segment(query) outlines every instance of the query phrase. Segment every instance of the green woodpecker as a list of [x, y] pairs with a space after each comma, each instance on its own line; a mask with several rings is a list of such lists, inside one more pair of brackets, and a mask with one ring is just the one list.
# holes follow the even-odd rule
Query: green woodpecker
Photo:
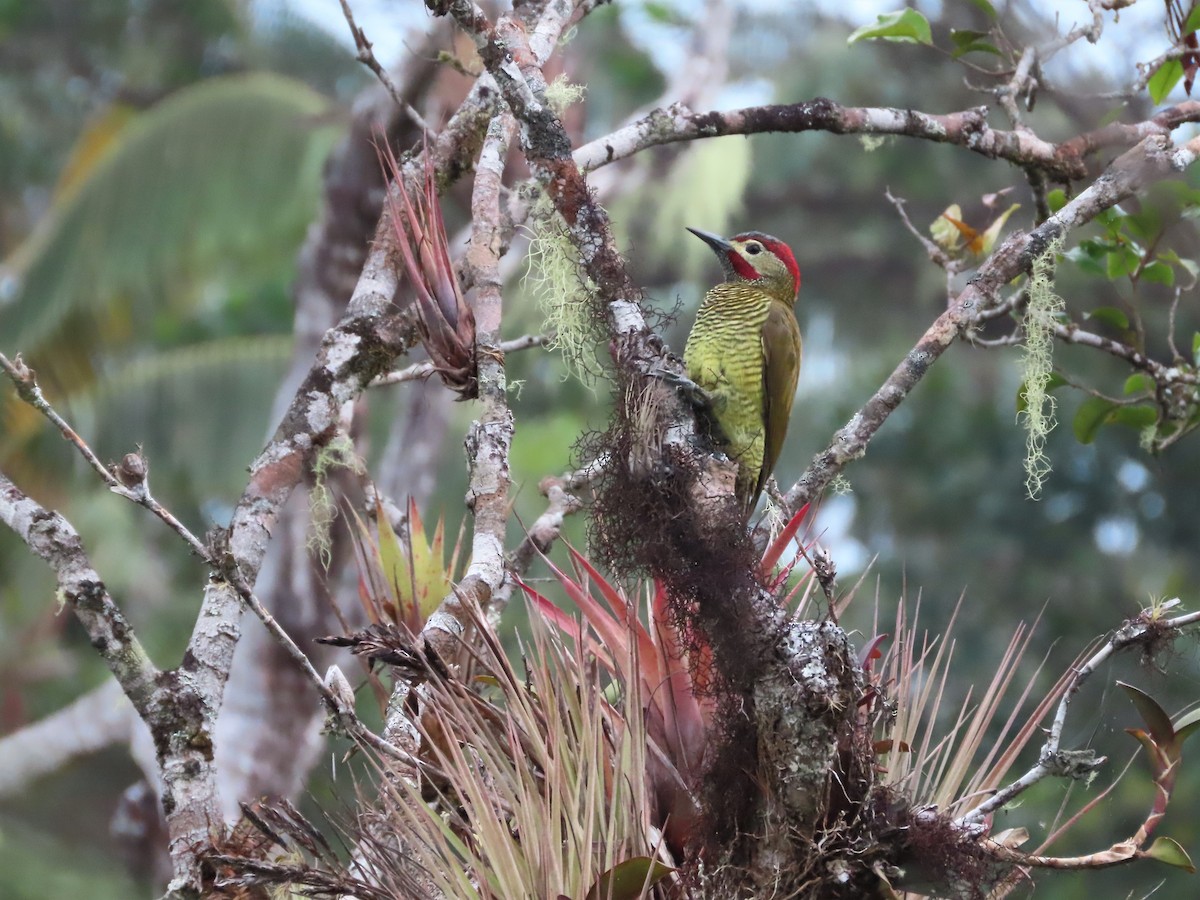
[[685, 361], [688, 376], [706, 395], [726, 453], [739, 465], [735, 492], [749, 514], [753, 509], [779, 457], [786, 434], [801, 363], [802, 340], [794, 309], [800, 285], [800, 272], [791, 249], [779, 239], [753, 230], [728, 238], [689, 228], [716, 253], [726, 280], [710, 289], [704, 298], [686, 344]]

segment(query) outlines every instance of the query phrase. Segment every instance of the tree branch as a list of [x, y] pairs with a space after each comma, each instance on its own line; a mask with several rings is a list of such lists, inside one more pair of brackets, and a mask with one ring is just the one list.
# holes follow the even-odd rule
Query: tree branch
[[[436, 373], [436, 368], [431, 362], [422, 362], [410, 365], [403, 369], [386, 373], [374, 379], [370, 387], [377, 387], [425, 379]], [[495, 349], [504, 354], [545, 346], [552, 338], [548, 335], [526, 335], [519, 338], [501, 342]]]
[[1052, 179], [1064, 181], [1080, 180], [1088, 176], [1085, 160], [1100, 149], [1115, 146], [1128, 147], [1152, 135], [1166, 135], [1183, 123], [1200, 121], [1200, 102], [1190, 100], [1166, 110], [1144, 122], [1133, 124], [1115, 123], [1057, 144], [1041, 139], [1026, 129], [1009, 131], [994, 129], [987, 123], [988, 108], [984, 106], [942, 115], [892, 108], [845, 107], [823, 97], [794, 104], [751, 107], [725, 112], [694, 112], [680, 104], [652, 111], [640, 120], [580, 147], [574, 154], [578, 165], [586, 172], [649, 148], [674, 142], [733, 135], [819, 131], [840, 134], [905, 136], [959, 146], [989, 158], [1001, 158], [1023, 167], [1039, 169]]
[[908, 395], [936, 360], [974, 322], [976, 314], [1001, 302], [1000, 292], [1009, 282], [1024, 272], [1061, 237], [1154, 181], [1182, 172], [1196, 157], [1200, 142], [1197, 138], [1177, 150], [1166, 137], [1159, 136], [1147, 138], [1117, 159], [1098, 179], [1054, 215], [1031, 232], [1012, 234], [983, 264], [949, 309], [940, 315], [866, 404], [836, 433], [827, 448], [815, 456], [806, 471], [786, 495], [789, 510], [794, 510], [815, 498], [846, 465], [865, 454], [869, 442], [890, 414]]

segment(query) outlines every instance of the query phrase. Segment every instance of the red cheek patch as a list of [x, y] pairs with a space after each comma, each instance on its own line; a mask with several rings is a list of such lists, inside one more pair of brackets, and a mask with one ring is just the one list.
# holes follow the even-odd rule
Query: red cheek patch
[[726, 253], [731, 265], [736, 273], [743, 278], [750, 280], [758, 280], [761, 276], [748, 261], [743, 258], [737, 251], [731, 249]]

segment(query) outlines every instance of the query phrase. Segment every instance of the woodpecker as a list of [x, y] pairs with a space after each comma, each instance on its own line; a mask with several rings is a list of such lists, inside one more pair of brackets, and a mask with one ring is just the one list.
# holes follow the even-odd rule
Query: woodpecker
[[757, 231], [744, 232], [727, 239], [698, 229], [687, 228], [713, 250], [721, 264], [726, 280], [707, 291], [686, 344], [684, 359], [688, 376], [703, 392], [720, 435], [715, 435], [724, 451], [738, 464], [735, 492], [748, 517], [752, 511], [779, 457], [786, 434], [801, 363], [802, 339], [794, 308], [801, 282], [798, 265], [790, 248], [777, 238]]

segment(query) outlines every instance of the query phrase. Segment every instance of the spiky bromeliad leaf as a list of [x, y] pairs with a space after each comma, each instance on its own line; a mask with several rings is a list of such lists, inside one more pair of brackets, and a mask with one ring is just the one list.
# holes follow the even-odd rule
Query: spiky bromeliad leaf
[[671, 877], [674, 863], [651, 821], [654, 804], [647, 776], [649, 743], [642, 712], [646, 700], [636, 679], [613, 700], [587, 655], [534, 615], [516, 667], [487, 620], [475, 611], [473, 625], [482, 640], [474, 659], [477, 676], [468, 683], [447, 672], [426, 682], [429, 700], [418, 723], [423, 741], [423, 759], [447, 775], [444, 780], [382, 777], [378, 815], [405, 843], [407, 854], [396, 854], [392, 842], [364, 842], [364, 861], [383, 883], [396, 867], [418, 865], [438, 896], [492, 900], [523, 897], [615, 898], [646, 895], [632, 888]]
[[16, 347], [33, 354], [72, 314], [85, 312], [102, 321], [115, 303], [133, 303], [134, 312], [195, 302], [205, 288], [222, 279], [289, 265], [296, 245], [313, 214], [319, 193], [321, 165], [341, 128], [328, 118], [329, 101], [298, 82], [268, 74], [219, 77], [179, 91], [130, 121], [74, 188], [65, 192], [34, 235], [3, 265], [17, 280], [16, 294], [0, 312], [0, 332]]
[[401, 166], [388, 144], [381, 137], [378, 150], [383, 171], [394, 183], [387, 196], [387, 208], [406, 275], [413, 289], [423, 345], [443, 382], [463, 399], [472, 399], [478, 395], [478, 380], [475, 350], [475, 323], [473, 311], [465, 299], [451, 261], [447, 236], [438, 199], [435, 172], [430, 152], [424, 153], [423, 189], [411, 198], [406, 190]]
[[[586, 653], [619, 685], [644, 695], [644, 724], [650, 744], [649, 774], [656, 802], [655, 826], [662, 828], [669, 846], [682, 847], [694, 838], [700, 819], [696, 801], [688, 787], [699, 770], [705, 749], [711, 740], [710, 727], [714, 709], [711, 696], [706, 695], [696, 679], [705, 680], [712, 664], [711, 647], [697, 635], [683, 635], [674, 624], [666, 589], [660, 581], [640, 585], [631, 595], [607, 579], [584, 554], [567, 544], [574, 570], [574, 577], [547, 559], [543, 559], [558, 584], [590, 628], [582, 629], [574, 617], [528, 585], [518, 582], [543, 620], [555, 626], [579, 653]], [[793, 562], [776, 574], [775, 566], [793, 543], [809, 508], [806, 504], [788, 523], [767, 549], [762, 560], [763, 574], [787, 603], [786, 584]], [[633, 879], [639, 886], [646, 870]], [[595, 890], [612, 888], [607, 882]]]
[[362, 518], [352, 511], [358, 529], [352, 535], [359, 570], [360, 594], [367, 615], [371, 622], [406, 626], [411, 633], [418, 633], [441, 601], [452, 589], [458, 572], [463, 533], [461, 528], [448, 563], [445, 559], [445, 538], [444, 519], [439, 517], [431, 535], [427, 530], [415, 502], [410, 498], [403, 535], [394, 530], [383, 505], [377, 501], [375, 512], [377, 538]]

